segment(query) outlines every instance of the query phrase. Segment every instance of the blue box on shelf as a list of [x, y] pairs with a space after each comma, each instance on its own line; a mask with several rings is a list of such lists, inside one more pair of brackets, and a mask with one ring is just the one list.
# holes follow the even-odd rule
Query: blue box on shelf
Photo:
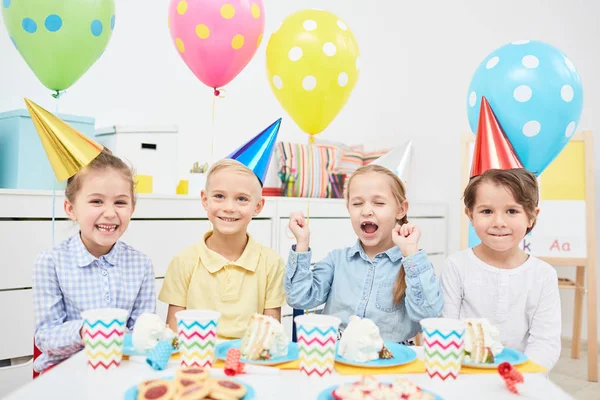
[[[66, 182], [57, 182], [56, 178], [49, 162], [45, 151], [28, 111], [24, 108], [0, 113], [0, 188], [43, 190], [64, 189]], [[91, 139], [95, 139], [95, 119], [91, 117], [57, 114], [58, 117]]]

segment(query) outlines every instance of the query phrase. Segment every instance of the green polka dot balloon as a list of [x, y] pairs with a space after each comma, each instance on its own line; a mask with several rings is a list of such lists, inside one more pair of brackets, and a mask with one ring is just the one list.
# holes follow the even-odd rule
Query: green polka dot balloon
[[112, 35], [115, 23], [115, 0], [0, 0], [5, 24], [11, 40], [28, 65], [45, 87], [58, 92], [69, 88], [89, 69], [102, 54]]

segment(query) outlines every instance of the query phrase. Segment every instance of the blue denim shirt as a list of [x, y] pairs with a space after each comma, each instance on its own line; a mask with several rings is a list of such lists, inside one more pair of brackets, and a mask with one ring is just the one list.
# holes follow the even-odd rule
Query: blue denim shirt
[[[345, 329], [351, 315], [369, 318], [379, 327], [382, 338], [386, 341], [400, 342], [414, 337], [420, 330], [419, 321], [425, 318], [440, 316], [443, 307], [443, 300], [438, 280], [436, 279], [433, 266], [423, 250], [408, 257], [402, 257], [400, 249], [396, 246], [376, 255], [371, 261], [358, 240], [355, 245], [351, 247], [332, 251], [311, 270], [311, 249], [307, 252], [296, 252], [294, 245], [289, 254], [284, 284], [287, 295], [287, 302], [291, 307], [299, 309], [310, 309], [325, 303], [324, 314], [332, 315], [341, 319], [340, 329]], [[401, 266], [405, 268], [407, 289], [404, 298], [396, 305], [393, 301], [393, 287]]]

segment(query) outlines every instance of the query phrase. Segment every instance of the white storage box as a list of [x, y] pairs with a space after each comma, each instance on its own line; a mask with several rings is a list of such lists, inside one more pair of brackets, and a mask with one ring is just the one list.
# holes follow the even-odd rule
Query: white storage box
[[118, 126], [96, 129], [96, 139], [99, 143], [108, 148], [115, 154], [134, 167], [136, 175], [148, 175], [152, 177], [152, 194], [175, 194], [178, 182], [177, 163], [177, 151], [178, 145], [177, 140], [178, 126], [150, 127]]

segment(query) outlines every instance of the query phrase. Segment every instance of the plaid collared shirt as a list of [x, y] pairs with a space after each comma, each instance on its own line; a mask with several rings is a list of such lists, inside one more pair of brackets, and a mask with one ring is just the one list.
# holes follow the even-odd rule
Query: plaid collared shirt
[[34, 369], [39, 372], [69, 357], [83, 348], [80, 332], [83, 322], [79, 313], [89, 309], [113, 307], [128, 310], [130, 314], [126, 326], [131, 330], [137, 318], [144, 312], [155, 312], [156, 298], [153, 266], [149, 257], [122, 242], [118, 241], [108, 254], [97, 258], [89, 254], [78, 233], [50, 250], [44, 251], [38, 257], [33, 272], [33, 298], [36, 321], [35, 336], [35, 343], [43, 353], [34, 363]]

